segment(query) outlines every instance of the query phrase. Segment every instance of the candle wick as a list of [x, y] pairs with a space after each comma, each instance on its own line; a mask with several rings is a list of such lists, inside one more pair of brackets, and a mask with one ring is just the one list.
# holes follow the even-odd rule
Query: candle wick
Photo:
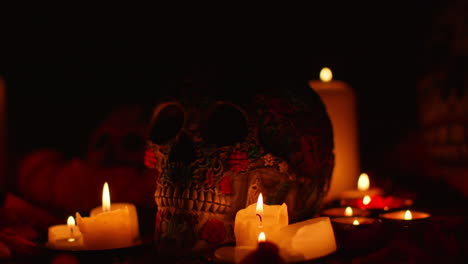
[[261, 215], [257, 213], [256, 216], [258, 216], [260, 221], [260, 227], [262, 227], [262, 216]]

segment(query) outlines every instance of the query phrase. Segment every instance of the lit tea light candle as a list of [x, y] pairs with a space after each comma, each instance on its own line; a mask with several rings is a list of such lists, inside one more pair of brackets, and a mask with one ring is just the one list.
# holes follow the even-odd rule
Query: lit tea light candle
[[425, 212], [416, 211], [404, 210], [400, 210], [398, 211], [390, 212], [382, 214], [381, 213], [381, 218], [397, 220], [411, 221], [414, 220], [422, 219], [426, 219], [430, 217], [430, 214]]
[[341, 217], [362, 216], [367, 216], [371, 213], [367, 210], [358, 208], [354, 208], [349, 206], [345, 207], [343, 207], [331, 208], [323, 210], [320, 214], [323, 216], [327, 216], [332, 218], [337, 217]]
[[277, 232], [281, 228], [288, 225], [288, 218], [287, 207], [285, 203], [281, 205], [263, 205], [263, 197], [260, 193], [256, 204], [251, 204], [246, 208], [238, 211], [235, 218], [234, 230], [237, 246], [256, 246], [258, 242], [257, 240], [260, 232], [264, 232], [267, 235]]
[[384, 223], [388, 224], [391, 226], [401, 228], [407, 228], [414, 225], [415, 226], [427, 223], [431, 215], [429, 213], [418, 211], [404, 210], [395, 211], [381, 214], [380, 213], [380, 217]]
[[353, 221], [353, 225], [360, 225], [359, 221], [356, 219]]
[[79, 250], [83, 248], [82, 235], [79, 229], [75, 224], [75, 220], [74, 220], [73, 216], [69, 216], [67, 220], [67, 225], [58, 225], [52, 226], [48, 228], [48, 241], [47, 246], [51, 248], [65, 250]]
[[265, 236], [263, 232], [261, 232], [259, 237], [259, 241], [257, 249], [249, 254], [245, 257], [241, 259], [239, 263], [243, 264], [266, 263], [286, 263], [286, 261], [280, 256], [280, 252], [278, 247], [275, 243], [265, 241]]
[[134, 205], [129, 203], [121, 203], [111, 204], [109, 187], [106, 181], [103, 188], [102, 199], [102, 206], [92, 209], [89, 217], [83, 217], [77, 212], [77, 222], [83, 237], [83, 242], [86, 249], [95, 250], [119, 248], [133, 246], [139, 242], [139, 230], [137, 213]]
[[358, 179], [357, 184], [357, 189], [347, 190], [342, 192], [339, 197], [341, 199], [353, 199], [362, 198], [366, 196], [370, 196], [381, 195], [383, 194], [383, 189], [376, 187], [374, 187], [370, 188], [370, 181], [369, 177], [367, 173], [361, 173]]
[[354, 89], [346, 82], [334, 79], [332, 71], [329, 67], [323, 67], [319, 74], [319, 80], [313, 80], [309, 81], [309, 86], [318, 93], [324, 104], [331, 121], [333, 129], [333, 138], [335, 145], [334, 154], [335, 152], [335, 165], [333, 171], [329, 190], [324, 200], [326, 202], [339, 198], [340, 193], [346, 190], [352, 189], [359, 174], [360, 169], [358, 135], [358, 125], [356, 95]]

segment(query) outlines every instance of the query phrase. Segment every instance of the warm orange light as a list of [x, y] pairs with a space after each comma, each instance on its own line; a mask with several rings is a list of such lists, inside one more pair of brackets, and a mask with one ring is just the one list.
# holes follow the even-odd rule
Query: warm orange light
[[332, 72], [329, 67], [325, 67], [321, 69], [320, 74], [320, 80], [324, 82], [330, 82], [332, 80], [333, 76]]
[[353, 215], [353, 211], [351, 207], [347, 206], [349, 207], [346, 207], [345, 212], [345, 216], [352, 216]]
[[256, 214], [263, 215], [263, 197], [261, 193], [260, 193], [258, 197], [256, 209]]
[[357, 183], [358, 190], [363, 191], [367, 191], [369, 189], [370, 185], [370, 183], [368, 175], [365, 173], [363, 173], [359, 176], [358, 181], [358, 185]]
[[356, 219], [353, 221], [353, 225], [360, 225], [359, 221]]
[[363, 203], [364, 205], [368, 205], [371, 201], [371, 197], [369, 195], [365, 195], [363, 199]]
[[67, 220], [67, 225], [70, 231], [70, 236], [67, 241], [70, 242], [76, 241], [75, 240], [75, 238], [73, 236], [73, 226], [77, 225], [76, 224], [74, 219], [73, 216], [69, 216]]
[[265, 242], [266, 241], [266, 237], [264, 232], [261, 232], [258, 237], [258, 242]]
[[107, 212], [111, 210], [110, 194], [108, 184], [106, 181], [103, 188], [102, 199], [102, 206], [103, 212]]
[[412, 212], [411, 214], [410, 210], [406, 210], [405, 214], [404, 215], [404, 219], [407, 220], [412, 220]]

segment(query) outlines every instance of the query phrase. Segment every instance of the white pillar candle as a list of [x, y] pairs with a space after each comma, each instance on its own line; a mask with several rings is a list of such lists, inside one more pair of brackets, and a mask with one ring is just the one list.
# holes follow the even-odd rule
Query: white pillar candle
[[75, 224], [75, 222], [72, 216], [70, 216], [67, 221], [67, 224], [50, 226], [48, 229], [48, 239], [47, 246], [54, 249], [67, 250], [79, 250], [83, 249], [83, 244], [82, 235], [79, 229]]
[[126, 203], [120, 203], [115, 206], [110, 203], [110, 194], [107, 183], [105, 182], [103, 192], [103, 207], [95, 208], [91, 211], [90, 217], [83, 217], [77, 212], [77, 222], [80, 230], [83, 236], [83, 242], [86, 249], [91, 250], [109, 249], [127, 247], [135, 245], [139, 241], [138, 220], [136, 210], [134, 205]]
[[[121, 209], [128, 210], [129, 214], [129, 219], [131, 230], [131, 235], [136, 242], [138, 241], [140, 237], [139, 232], [139, 226], [137, 212], [135, 205], [130, 203], [112, 203], [111, 208], [111, 210], [117, 210]], [[103, 208], [101, 207], [97, 207], [93, 209], [92, 209], [90, 213], [90, 217], [93, 217], [98, 215], [99, 214], [103, 213]]]
[[360, 153], [359, 155], [356, 97], [353, 89], [346, 83], [342, 81], [332, 80], [332, 72], [327, 68], [323, 68], [320, 74], [320, 80], [313, 80], [309, 82], [309, 86], [319, 94], [324, 104], [332, 123], [333, 131], [335, 160], [335, 164], [332, 176], [330, 188], [328, 193], [324, 200], [326, 202], [337, 198], [339, 194], [345, 190], [354, 189], [355, 184], [360, 170]]
[[262, 194], [260, 194], [256, 204], [252, 204], [245, 208], [238, 211], [235, 218], [235, 223], [234, 230], [237, 246], [256, 246], [258, 242], [258, 237], [260, 232], [264, 232], [267, 237], [271, 234], [276, 232], [283, 227], [288, 225], [288, 216], [286, 204], [278, 205], [263, 205]]

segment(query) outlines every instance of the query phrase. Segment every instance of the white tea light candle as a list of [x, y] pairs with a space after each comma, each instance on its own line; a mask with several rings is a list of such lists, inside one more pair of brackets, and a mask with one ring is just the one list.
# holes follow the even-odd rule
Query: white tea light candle
[[73, 216], [69, 216], [67, 220], [67, 224], [59, 225], [55, 225], [48, 228], [48, 239], [47, 246], [51, 248], [63, 250], [79, 250], [83, 249], [82, 235], [79, 229], [75, 224], [75, 220], [74, 220]]

